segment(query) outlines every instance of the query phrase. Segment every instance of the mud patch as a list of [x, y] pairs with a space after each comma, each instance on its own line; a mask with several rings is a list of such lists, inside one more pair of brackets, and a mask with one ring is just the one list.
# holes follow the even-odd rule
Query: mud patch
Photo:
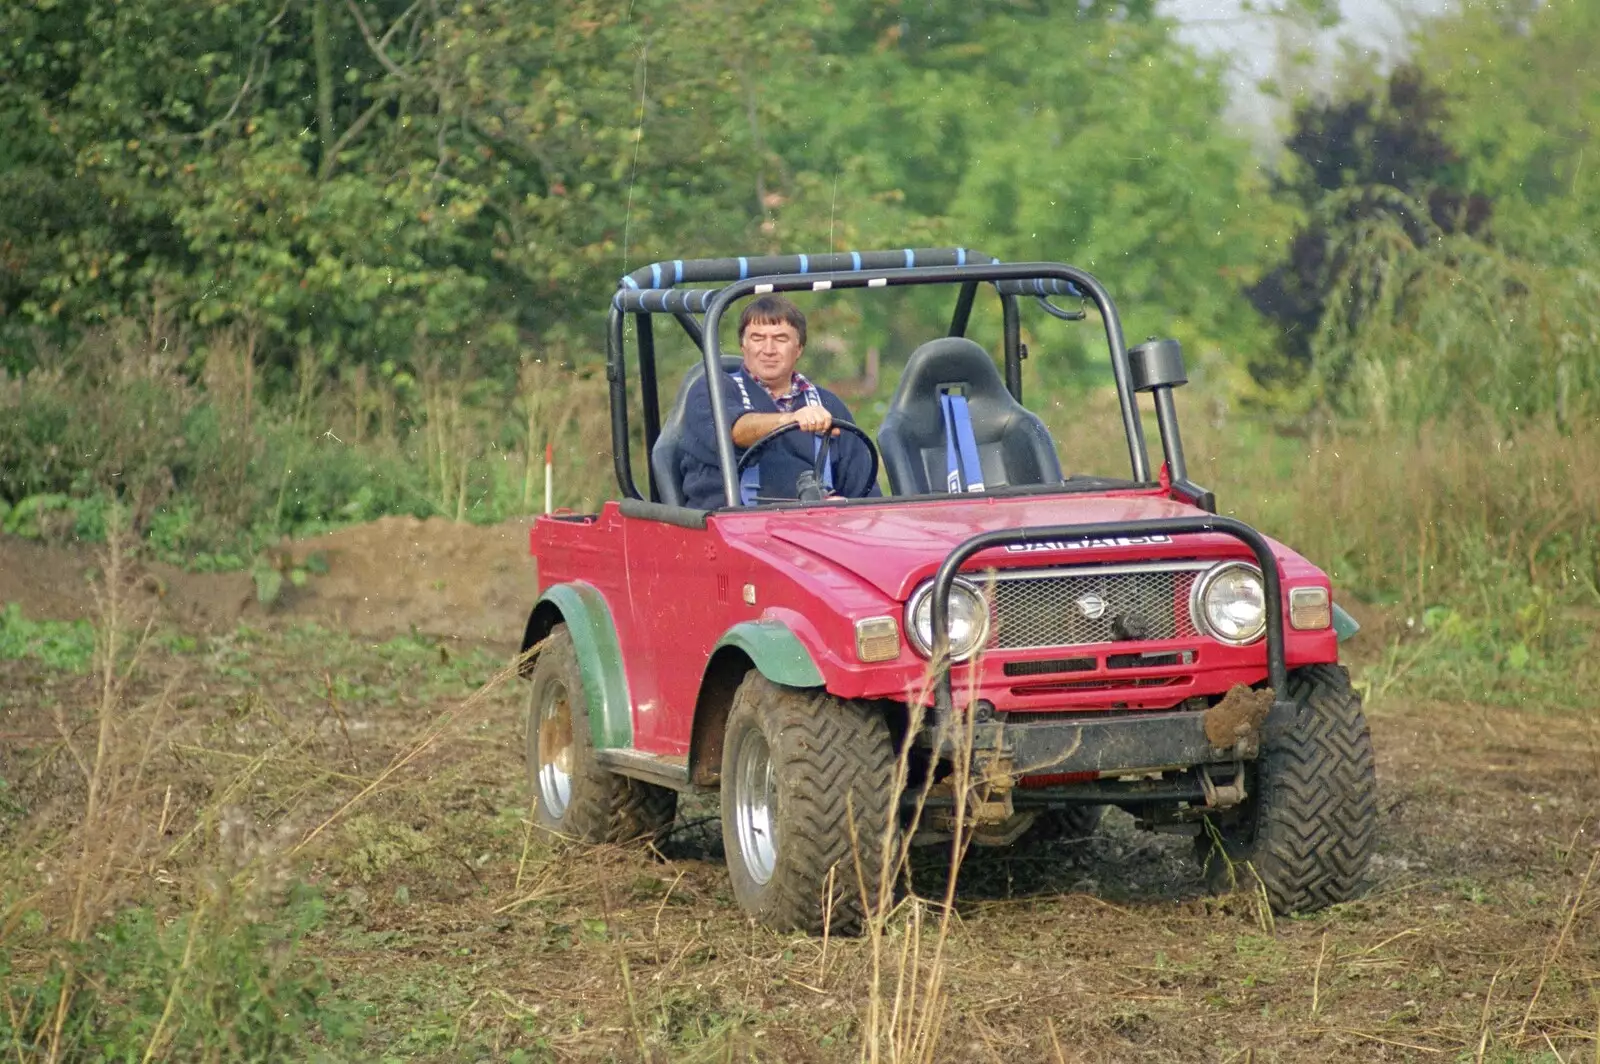
[[518, 640], [537, 595], [535, 567], [528, 550], [528, 520], [485, 526], [458, 524], [439, 518], [392, 517], [287, 545], [297, 565], [319, 552], [327, 561], [328, 573], [311, 578], [302, 588], [287, 587], [274, 613], [318, 622], [349, 631], [379, 637], [416, 633], [507, 643]]
[[[188, 630], [218, 632], [245, 623], [260, 625], [312, 623], [378, 639], [410, 633], [508, 644], [517, 641], [537, 593], [535, 568], [528, 552], [528, 520], [483, 527], [432, 519], [393, 517], [304, 540], [287, 542], [272, 551], [293, 567], [303, 565], [313, 555], [320, 555], [328, 569], [297, 587], [286, 582], [277, 599], [268, 606], [258, 602], [254, 580], [248, 573], [195, 573], [158, 562], [138, 562], [132, 586], [141, 606], [159, 606], [162, 619]], [[58, 545], [0, 536], [0, 603], [16, 602], [31, 619], [92, 619], [96, 610], [96, 584], [103, 565], [103, 547], [73, 543]]]
[[1219, 703], [1205, 712], [1203, 722], [1208, 742], [1219, 750], [1231, 749], [1236, 744], [1253, 738], [1268, 715], [1274, 700], [1274, 692], [1270, 689], [1253, 690], [1237, 683]]

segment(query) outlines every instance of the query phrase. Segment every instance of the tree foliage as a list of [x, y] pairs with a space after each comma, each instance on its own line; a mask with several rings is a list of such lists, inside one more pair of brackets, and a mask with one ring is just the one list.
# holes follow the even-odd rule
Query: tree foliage
[[[1417, 67], [1405, 65], [1391, 73], [1382, 98], [1372, 91], [1343, 98], [1310, 101], [1297, 108], [1285, 146], [1289, 155], [1277, 181], [1279, 193], [1295, 200], [1304, 210], [1304, 221], [1289, 244], [1286, 259], [1248, 290], [1253, 305], [1281, 328], [1280, 359], [1257, 362], [1257, 378], [1274, 383], [1303, 381], [1313, 359], [1315, 338], [1330, 313], [1355, 324], [1374, 304], [1374, 296], [1361, 282], [1357, 260], [1374, 233], [1380, 230], [1419, 246], [1438, 234], [1483, 232], [1493, 210], [1485, 195], [1466, 192], [1463, 160], [1444, 137], [1448, 114], [1446, 97]], [[1343, 367], [1325, 372], [1319, 383], [1339, 388]]]
[[1600, 377], [1600, 335], [1594, 327], [1600, 283], [1592, 270], [1600, 200], [1583, 174], [1600, 110], [1600, 7], [1588, 0], [1506, 6], [1469, 0], [1461, 9], [1431, 21], [1419, 35], [1414, 61], [1389, 77], [1384, 96], [1359, 92], [1299, 108], [1278, 188], [1306, 211], [1285, 260], [1250, 291], [1251, 299], [1281, 328], [1281, 358], [1255, 367], [1262, 379], [1298, 385], [1295, 407], [1316, 403], [1381, 422], [1397, 420], [1416, 425], [1467, 406], [1505, 425], [1548, 414], [1565, 426], [1592, 414]]
[[1460, 10], [1430, 24], [1417, 41], [1417, 60], [1453, 102], [1445, 136], [1461, 159], [1465, 182], [1496, 201], [1495, 237], [1504, 245], [1538, 260], [1574, 266], [1594, 262], [1594, 234], [1600, 231], [1600, 19], [1600, 4], [1592, 0], [1514, 0], [1508, 3], [1465, 0]]
[[1, 342], [15, 366], [38, 331], [63, 337], [97, 323], [163, 311], [198, 329], [238, 326], [279, 366], [308, 353], [327, 362], [473, 353], [484, 364], [508, 363], [529, 344], [592, 345], [598, 309], [618, 274], [659, 256], [937, 242], [978, 246], [1004, 257], [1065, 257], [1103, 271], [1152, 327], [1170, 318], [1191, 336], [1219, 344], [1249, 325], [1231, 279], [1250, 276], [1274, 230], [1244, 144], [1222, 134], [1220, 73], [1181, 47], [1147, 0], [1066, 4], [1049, 0], [822, 0], [751, 8], [728, 0], [559, 0], [273, 0], [13, 0], [0, 14], [0, 290]]

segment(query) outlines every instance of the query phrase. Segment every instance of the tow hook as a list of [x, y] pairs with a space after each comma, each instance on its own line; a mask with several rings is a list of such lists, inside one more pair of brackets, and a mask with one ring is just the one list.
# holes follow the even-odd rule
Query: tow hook
[[995, 751], [986, 755], [981, 753], [975, 759], [980, 776], [973, 811], [973, 821], [977, 825], [1002, 823], [1013, 816], [1012, 788], [1014, 766], [1009, 752]]
[[[964, 817], [965, 822], [975, 828], [1003, 825], [1014, 820], [1016, 815], [1012, 797], [1014, 765], [1008, 751], [977, 751], [973, 758], [973, 773], [970, 779], [970, 789]], [[931, 786], [926, 797], [925, 830], [947, 834], [955, 829], [954, 809], [956, 798], [952, 779], [945, 779]]]
[[1237, 761], [1232, 767], [1233, 777], [1229, 783], [1218, 784], [1212, 777], [1213, 766], [1200, 766], [1199, 779], [1207, 808], [1217, 809], [1234, 806], [1242, 803], [1247, 797], [1243, 764]]

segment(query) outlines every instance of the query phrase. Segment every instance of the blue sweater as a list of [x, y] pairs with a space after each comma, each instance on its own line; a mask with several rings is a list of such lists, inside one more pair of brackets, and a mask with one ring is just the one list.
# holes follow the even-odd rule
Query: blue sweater
[[[686, 397], [685, 429], [679, 452], [679, 464], [686, 506], [695, 509], [717, 509], [726, 505], [716, 447], [716, 424], [705, 379], [694, 382]], [[759, 457], [760, 495], [763, 499], [796, 498], [799, 473], [813, 469], [815, 434], [793, 429], [765, 447]], [[835, 493], [852, 498], [880, 495], [876, 482], [868, 483], [872, 462], [864, 443], [850, 434], [842, 433], [834, 438], [830, 449], [830, 463]], [[719, 374], [727, 418], [720, 431], [731, 435], [733, 423], [746, 413], [779, 413], [775, 402], [761, 383], [742, 369], [743, 390], [730, 374]], [[824, 407], [836, 420], [855, 421], [846, 405], [829, 391], [814, 384]], [[735, 448], [736, 459], [745, 452]]]

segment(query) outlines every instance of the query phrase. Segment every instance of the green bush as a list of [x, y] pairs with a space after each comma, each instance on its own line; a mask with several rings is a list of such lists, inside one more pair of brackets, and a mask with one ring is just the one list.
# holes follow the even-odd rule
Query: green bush
[[[408, 419], [385, 434], [360, 434], [308, 427], [335, 421], [341, 396], [298, 406], [285, 395], [251, 398], [247, 417], [238, 396], [214, 393], [137, 347], [98, 337], [52, 357], [52, 367], [15, 380], [0, 376], [0, 532], [34, 538], [103, 541], [109, 508], [126, 506], [133, 529], [161, 560], [201, 568], [241, 568], [260, 547], [284, 535], [303, 536], [391, 514], [428, 517], [439, 511], [426, 464], [416, 457], [418, 432]], [[504, 513], [505, 507], [496, 500], [465, 515], [489, 520]], [[466, 441], [474, 456], [485, 444], [475, 437]]]
[[1600, 375], [1600, 281], [1588, 269], [1544, 265], [1518, 257], [1473, 237], [1431, 230], [1418, 242], [1391, 218], [1353, 235], [1342, 286], [1363, 293], [1359, 315], [1348, 312], [1356, 303], [1335, 303], [1324, 317], [1314, 345], [1313, 384], [1319, 392], [1335, 396], [1343, 411], [1379, 426], [1398, 424], [1411, 429], [1470, 408], [1504, 427], [1548, 416], [1564, 426], [1595, 417]]
[[0, 609], [0, 660], [35, 659], [50, 667], [73, 672], [86, 672], [93, 661], [95, 638], [93, 627], [86, 621], [30, 621], [23, 616], [20, 606], [13, 602]]
[[300, 944], [322, 921], [323, 903], [309, 889], [296, 885], [274, 920], [252, 919], [226, 903], [165, 922], [148, 906], [126, 910], [82, 944], [58, 946], [42, 961], [15, 948], [0, 953], [6, 1008], [0, 1010], [0, 1040], [23, 1060], [48, 1056], [57, 1015], [65, 993], [65, 1021], [54, 1058], [67, 1061], [224, 1060], [246, 1062], [333, 1059], [359, 1032], [351, 1011], [331, 1000], [330, 985], [319, 964], [301, 955]]

